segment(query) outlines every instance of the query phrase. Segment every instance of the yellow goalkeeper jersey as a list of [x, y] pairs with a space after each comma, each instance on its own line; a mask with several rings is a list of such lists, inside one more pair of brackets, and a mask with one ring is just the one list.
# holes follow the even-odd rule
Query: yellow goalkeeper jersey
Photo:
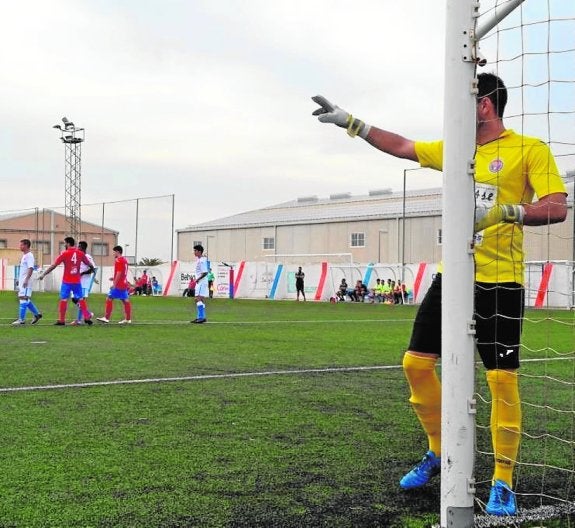
[[[527, 204], [532, 202], [535, 195], [540, 199], [552, 193], [565, 193], [566, 190], [549, 147], [539, 139], [519, 135], [511, 130], [506, 130], [495, 140], [483, 145], [478, 145], [476, 151], [475, 195], [476, 207], [489, 207], [499, 204]], [[475, 235], [475, 281], [491, 283], [508, 282], [524, 283], [523, 226], [518, 224], [502, 223], [489, 227]], [[441, 170], [443, 166], [443, 140], [434, 142], [415, 142], [415, 149], [421, 166]]]

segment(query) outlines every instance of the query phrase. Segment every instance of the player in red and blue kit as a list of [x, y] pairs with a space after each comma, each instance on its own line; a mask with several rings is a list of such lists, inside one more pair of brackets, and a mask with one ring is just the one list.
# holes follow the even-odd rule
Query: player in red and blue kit
[[78, 305], [84, 317], [85, 322], [88, 326], [92, 324], [92, 314], [88, 309], [83, 293], [81, 283], [80, 263], [84, 263], [88, 268], [83, 273], [90, 274], [95, 272], [94, 267], [90, 262], [83, 251], [75, 247], [75, 241], [73, 237], [67, 237], [64, 239], [65, 249], [46, 270], [39, 275], [39, 280], [43, 280], [43, 278], [54, 270], [59, 264], [64, 264], [64, 272], [60, 291], [59, 312], [59, 318], [54, 325], [64, 326], [68, 302], [71, 296], [78, 299]]
[[114, 271], [114, 277], [111, 279], [113, 283], [105, 303], [105, 316], [97, 318], [98, 321], [106, 324], [110, 322], [110, 318], [113, 310], [113, 300], [117, 299], [123, 302], [125, 318], [117, 323], [122, 325], [131, 324], [131, 303], [129, 299], [129, 293], [128, 270], [129, 265], [127, 260], [123, 255], [123, 248], [120, 246], [115, 246], [113, 250], [115, 258]]

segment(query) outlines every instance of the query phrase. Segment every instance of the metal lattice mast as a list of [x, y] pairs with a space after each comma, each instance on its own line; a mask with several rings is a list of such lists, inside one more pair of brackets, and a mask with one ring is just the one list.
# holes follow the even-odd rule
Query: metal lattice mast
[[81, 146], [84, 139], [84, 129], [77, 127], [65, 117], [62, 118], [63, 126], [55, 124], [53, 128], [59, 129], [61, 133], [61, 140], [64, 144], [65, 148], [65, 216], [69, 226], [69, 235], [78, 239], [81, 233]]

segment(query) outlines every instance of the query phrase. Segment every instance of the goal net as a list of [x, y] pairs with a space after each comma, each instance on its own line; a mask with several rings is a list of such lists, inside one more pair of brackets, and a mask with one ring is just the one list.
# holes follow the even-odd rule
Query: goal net
[[[569, 193], [567, 218], [564, 222], [548, 226], [524, 227], [525, 242], [526, 274], [530, 276], [529, 284], [538, 286], [526, 291], [526, 306], [520, 350], [521, 367], [518, 371], [522, 420], [520, 446], [515, 465], [513, 484], [519, 508], [514, 523], [551, 518], [564, 518], [562, 526], [572, 526], [575, 500], [575, 365], [574, 256], [573, 176], [575, 171], [575, 1], [525, 1], [483, 38], [480, 47], [487, 64], [477, 70], [495, 73], [504, 80], [508, 91], [508, 102], [504, 118], [505, 127], [525, 136], [538, 138], [550, 147]], [[477, 492], [475, 502], [476, 526], [500, 525], [484, 512], [492, 481], [494, 460], [498, 451], [493, 444], [491, 421], [493, 397], [485, 380], [484, 368], [479, 360], [476, 375], [476, 399], [477, 403], [475, 483]], [[481, 1], [481, 20], [506, 7], [510, 0]], [[514, 403], [498, 399], [498, 409], [509, 409]], [[509, 429], [502, 434], [514, 435], [516, 431]], [[565, 306], [563, 310], [550, 307]]]

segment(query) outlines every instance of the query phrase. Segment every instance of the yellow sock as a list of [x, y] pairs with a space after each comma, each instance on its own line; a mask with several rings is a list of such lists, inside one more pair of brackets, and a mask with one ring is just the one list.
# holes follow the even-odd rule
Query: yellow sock
[[522, 416], [518, 385], [518, 377], [516, 372], [496, 369], [487, 371], [486, 375], [492, 398], [491, 421], [490, 420], [493, 448], [495, 455], [495, 465], [493, 479], [506, 481], [507, 485], [512, 486], [513, 471], [520, 443], [521, 423]]
[[408, 352], [403, 357], [403, 369], [411, 390], [411, 396], [409, 400], [428, 438], [429, 450], [433, 451], [439, 457], [441, 453], [441, 385], [435, 369], [437, 358], [417, 356]]

